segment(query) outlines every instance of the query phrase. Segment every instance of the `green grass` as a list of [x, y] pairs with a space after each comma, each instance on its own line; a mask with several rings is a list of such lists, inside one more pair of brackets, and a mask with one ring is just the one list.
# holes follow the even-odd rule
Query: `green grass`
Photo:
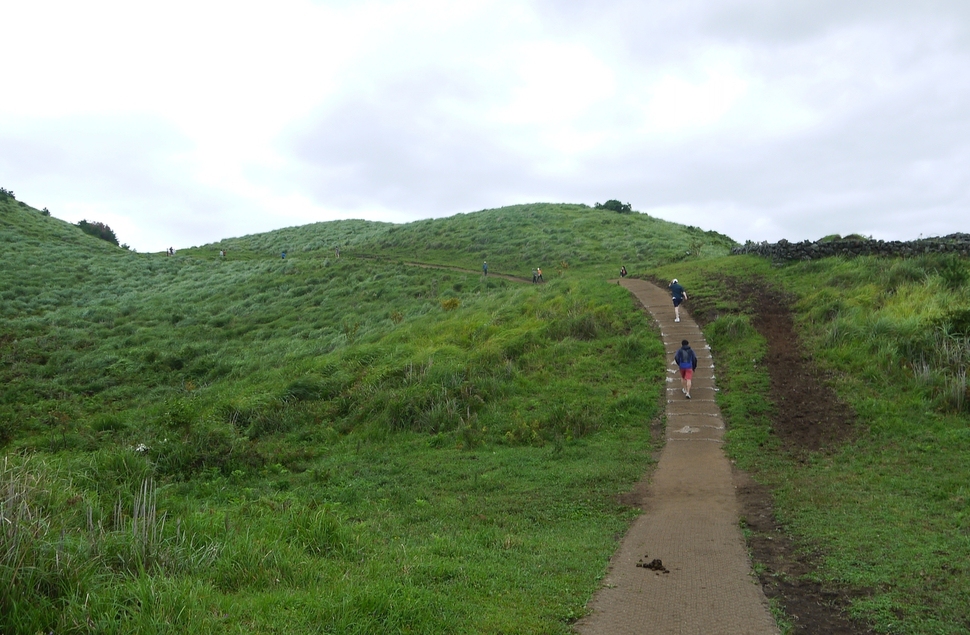
[[[87, 529], [88, 506], [99, 500], [49, 465], [25, 465], [26, 478], [40, 479], [30, 487], [34, 520], [57, 519], [45, 541], [35, 537], [37, 554], [19, 568], [45, 572], [45, 579], [10, 586], [44, 588], [46, 603], [19, 622], [26, 603], [10, 597], [21, 612], [4, 607], [8, 631], [67, 630], [80, 611], [91, 610], [98, 632], [124, 632], [173, 616], [190, 589], [196, 597], [172, 626], [172, 630], [371, 632], [567, 632], [569, 620], [581, 614], [590, 590], [590, 560], [605, 562], [615, 548], [614, 532], [622, 532], [632, 513], [616, 504], [615, 493], [645, 470], [650, 446], [640, 429], [627, 428], [615, 435], [603, 435], [557, 448], [495, 446], [469, 452], [447, 447], [430, 450], [427, 436], [413, 433], [396, 435], [394, 444], [356, 446], [352, 440], [338, 441], [312, 469], [298, 473], [276, 465], [248, 475], [208, 472], [186, 482], [160, 487], [157, 511], [180, 519], [178, 528], [170, 518], [147, 558], [138, 558], [140, 543], [129, 535], [129, 508], [116, 528], [112, 514], [94, 509], [94, 525], [109, 524], [109, 531]], [[102, 613], [81, 606], [89, 592], [128, 606], [121, 624], [115, 612]], [[151, 611], [136, 601], [147, 585], [153, 589]], [[57, 510], [76, 497], [75, 514], [67, 518]], [[59, 552], [62, 563], [44, 562]], [[85, 475], [83, 465], [70, 466]]]
[[508, 274], [530, 279], [533, 267], [542, 267], [546, 281], [578, 271], [601, 277], [617, 277], [621, 265], [625, 265], [632, 274], [659, 263], [726, 255], [736, 242], [721, 234], [676, 224], [641, 214], [623, 214], [579, 205], [538, 203], [529, 205], [520, 205], [398, 225], [346, 221], [323, 223], [223, 241], [184, 253], [215, 259], [221, 249], [227, 249], [231, 258], [278, 257], [284, 249], [289, 255], [312, 254], [333, 257], [335, 247], [339, 246], [343, 257], [357, 255], [397, 262], [414, 261], [461, 267], [478, 273], [484, 260], [489, 262], [490, 272]]
[[[774, 488], [777, 513], [801, 546], [822, 555], [818, 579], [861, 591], [850, 612], [888, 633], [970, 633], [970, 485], [970, 417], [966, 401], [967, 325], [970, 291], [967, 261], [951, 257], [927, 256], [913, 259], [832, 259], [779, 266], [748, 256], [662, 268], [656, 274], [668, 277], [677, 275], [696, 304], [707, 307], [714, 320], [705, 329], [718, 363], [719, 401], [729, 422], [728, 451], [740, 465]], [[858, 414], [860, 430], [856, 441], [805, 457], [785, 454], [769, 432], [775, 405], [769, 402], [764, 341], [750, 325], [744, 308], [725, 295], [724, 277], [753, 281], [789, 292], [795, 299], [795, 324], [805, 347], [832, 376], [838, 395]]]
[[[728, 447], [733, 459], [774, 488], [778, 514], [800, 545], [821, 555], [820, 580], [864, 591], [851, 611], [887, 633], [962, 633], [969, 629], [970, 441], [966, 384], [970, 311], [967, 262], [951, 257], [833, 259], [776, 266], [753, 257], [722, 258], [732, 241], [713, 232], [577, 205], [524, 205], [402, 225], [343, 220], [249, 236], [165, 254], [132, 254], [6, 197], [0, 200], [0, 438], [5, 454], [0, 472], [0, 632], [456, 632], [566, 633], [583, 610], [634, 511], [615, 502], [652, 464], [649, 422], [659, 415], [664, 361], [658, 335], [624, 289], [603, 282], [620, 268], [680, 279], [713, 319], [706, 332], [717, 356], [721, 406], [730, 422]], [[761, 280], [794, 296], [796, 327], [808, 351], [833, 375], [834, 387], [859, 416], [860, 433], [850, 445], [807, 456], [788, 456], [773, 439], [764, 344], [740, 303], [726, 292], [723, 276]], [[535, 286], [479, 275], [486, 258], [492, 272], [526, 277], [539, 265], [549, 283]], [[412, 261], [449, 266], [448, 270], [410, 266]]]
[[[970, 322], [967, 261], [949, 257], [831, 260], [775, 266], [753, 257], [721, 258], [733, 243], [724, 236], [636, 215], [569, 205], [524, 205], [402, 225], [345, 220], [248, 236], [166, 255], [132, 254], [5, 196], [0, 202], [0, 441], [3, 445], [0, 569], [0, 632], [478, 632], [566, 633], [582, 611], [634, 511], [615, 502], [652, 464], [648, 423], [659, 414], [664, 351], [646, 318], [622, 288], [602, 283], [620, 268], [679, 278], [713, 319], [706, 333], [715, 350], [731, 457], [773, 487], [779, 516], [800, 545], [821, 555], [820, 580], [864, 591], [850, 610], [886, 633], [968, 633], [970, 524], [967, 457], [970, 453], [966, 376]], [[786, 455], [772, 435], [764, 343], [722, 277], [762, 280], [795, 296], [796, 326], [806, 347], [833, 376], [835, 389], [859, 415], [860, 433], [851, 444], [807, 457]], [[523, 276], [542, 266], [548, 284], [533, 286], [479, 275], [485, 258], [492, 272]], [[449, 270], [410, 266], [409, 261], [457, 267]]]
[[[523, 213], [515, 231], [535, 241], [545, 223], [575, 223], [582, 212], [609, 228], [612, 213], [565, 206], [529, 206], [406, 227], [351, 220], [285, 230], [164, 256], [122, 250], [13, 201], [0, 201], [0, 237], [4, 244], [0, 283], [0, 442], [5, 443], [3, 526], [0, 571], [0, 632], [567, 632], [587, 602], [634, 511], [615, 502], [651, 465], [650, 421], [659, 415], [664, 360], [659, 338], [626, 291], [601, 279], [613, 260], [591, 241], [558, 236], [595, 266], [571, 265], [538, 286], [479, 276], [476, 250], [419, 252], [437, 227], [450, 227], [461, 242], [483, 230], [482, 218]], [[664, 245], [687, 252], [694, 230], [626, 215], [626, 223], [660, 223]], [[465, 265], [471, 272], [405, 266], [403, 259]]]

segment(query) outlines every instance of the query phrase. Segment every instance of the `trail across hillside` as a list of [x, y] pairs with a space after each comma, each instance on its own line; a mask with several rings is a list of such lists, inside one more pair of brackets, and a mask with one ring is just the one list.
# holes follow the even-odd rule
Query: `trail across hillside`
[[[454, 271], [464, 273], [481, 275], [483, 272], [455, 266], [412, 261], [401, 261], [403, 265], [431, 269], [437, 269]], [[524, 283], [531, 283], [531, 280], [521, 277], [498, 273], [490, 270], [486, 277], [491, 278], [497, 278]], [[370, 255], [356, 254], [358, 258], [387, 261], [387, 259], [377, 256]]]
[[[424, 268], [441, 269], [474, 274], [479, 272], [455, 266], [442, 265], [414, 262], [405, 261], [404, 264], [410, 266], [415, 266]], [[531, 283], [531, 280], [521, 277], [498, 273], [490, 271], [487, 276], [489, 278], [498, 278], [516, 282]]]
[[699, 327], [681, 308], [681, 322], [676, 324], [668, 292], [642, 280], [625, 279], [621, 282], [636, 296], [658, 321], [669, 359], [685, 338], [690, 341], [699, 359], [690, 401], [683, 398], [672, 367], [668, 367], [666, 443], [642, 507], [644, 511], [628, 532], [612, 560], [609, 574], [591, 604], [592, 613], [577, 624], [576, 630], [583, 635], [618, 635], [638, 633], [775, 635], [778, 631], [759, 583], [752, 573], [746, 549], [738, 524], [739, 515], [729, 462], [722, 449], [724, 424], [716, 404], [713, 362]]

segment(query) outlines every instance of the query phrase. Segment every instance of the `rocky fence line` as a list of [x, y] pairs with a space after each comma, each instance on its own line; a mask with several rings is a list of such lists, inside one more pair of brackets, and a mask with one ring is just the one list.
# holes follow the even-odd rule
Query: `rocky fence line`
[[852, 257], [866, 255], [895, 256], [916, 256], [932, 253], [954, 253], [970, 257], [970, 234], [957, 233], [946, 236], [908, 241], [855, 240], [834, 240], [823, 242], [802, 241], [795, 244], [783, 239], [776, 243], [758, 243], [750, 242], [732, 249], [731, 255], [753, 254], [771, 258], [775, 260], [809, 260], [834, 256]]

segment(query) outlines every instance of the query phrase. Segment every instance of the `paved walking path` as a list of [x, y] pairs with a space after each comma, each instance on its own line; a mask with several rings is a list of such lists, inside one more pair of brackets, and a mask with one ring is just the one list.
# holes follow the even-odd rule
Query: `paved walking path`
[[[768, 610], [766, 598], [751, 571], [747, 552], [739, 527], [738, 508], [730, 466], [722, 448], [724, 424], [714, 398], [715, 391], [713, 362], [700, 329], [681, 306], [681, 321], [676, 324], [669, 292], [643, 280], [624, 279], [621, 283], [633, 293], [658, 321], [668, 356], [666, 441], [643, 507], [643, 514], [635, 521], [612, 560], [610, 571], [591, 603], [592, 613], [578, 623], [575, 630], [583, 635], [661, 634], [666, 635], [774, 635], [779, 632]], [[690, 401], [681, 392], [679, 374], [670, 362], [683, 339], [689, 340], [699, 359]], [[649, 563], [658, 558], [667, 572], [637, 566], [637, 562]]]

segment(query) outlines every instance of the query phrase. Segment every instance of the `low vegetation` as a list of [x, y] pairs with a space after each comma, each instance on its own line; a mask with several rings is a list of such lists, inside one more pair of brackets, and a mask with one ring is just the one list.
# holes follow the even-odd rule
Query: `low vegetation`
[[[584, 608], [634, 511], [616, 501], [649, 467], [654, 446], [647, 425], [659, 415], [665, 353], [648, 320], [621, 287], [602, 283], [624, 264], [631, 274], [679, 278], [708, 313], [732, 458], [774, 489], [777, 512], [798, 544], [820, 556], [819, 580], [857, 591], [852, 613], [888, 633], [960, 633], [969, 631], [970, 423], [966, 376], [970, 334], [968, 261], [952, 256], [834, 258], [777, 266], [753, 256], [724, 257], [735, 243], [721, 235], [603, 206], [528, 204], [400, 225], [342, 220], [232, 239], [167, 255], [125, 251], [25, 205], [4, 189], [0, 194], [0, 444], [0, 633], [329, 632], [567, 633]], [[789, 452], [773, 433], [764, 341], [725, 279], [748, 280], [789, 293], [802, 343], [857, 418], [858, 431], [848, 443], [814, 452]], [[522, 284], [491, 273], [526, 278], [535, 266], [543, 267], [547, 284]]]
[[[388, 255], [412, 243], [383, 238], [395, 226], [347, 221], [241, 239], [169, 255], [123, 251], [35, 210], [0, 202], [4, 261], [0, 299], [0, 418], [6, 454], [1, 472], [0, 632], [78, 632], [567, 632], [584, 607], [633, 512], [616, 498], [644, 473], [654, 448], [647, 425], [659, 415], [663, 349], [645, 317], [623, 288], [567, 271], [542, 285], [521, 284], [468, 272], [409, 266]], [[381, 258], [368, 257], [386, 239]]]
[[616, 277], [622, 264], [633, 274], [655, 264], [726, 255], [736, 243], [724, 235], [657, 219], [644, 214], [618, 214], [613, 211], [580, 205], [531, 204], [514, 206], [398, 225], [352, 221], [315, 224], [252, 236], [230, 239], [186, 253], [204, 258], [215, 258], [221, 249], [240, 258], [265, 257], [269, 254], [327, 254], [335, 257], [335, 248], [340, 247], [342, 257], [355, 256], [395, 263], [417, 261], [480, 271], [483, 260], [489, 262], [489, 273], [508, 274], [531, 280], [530, 272], [537, 266], [543, 269], [545, 279], [577, 274], [600, 280], [606, 277]]

